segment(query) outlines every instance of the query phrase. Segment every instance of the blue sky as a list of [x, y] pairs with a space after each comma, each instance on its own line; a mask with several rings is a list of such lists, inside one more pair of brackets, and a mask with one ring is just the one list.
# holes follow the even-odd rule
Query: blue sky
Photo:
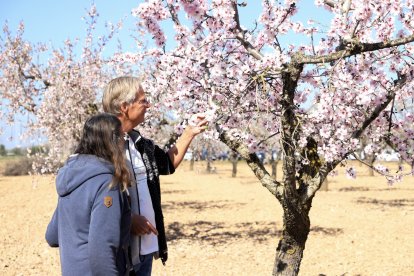
[[[67, 38], [81, 37], [84, 33], [85, 27], [85, 22], [81, 19], [86, 13], [92, 3], [96, 3], [100, 17], [99, 27], [102, 27], [104, 21], [109, 21], [116, 22], [124, 16], [129, 16], [131, 9], [137, 6], [140, 1], [134, 0], [111, 1], [107, 0], [84, 1], [78, 0], [64, 0], [60, 1], [52, 0], [0, 0], [0, 22], [3, 24], [7, 19], [11, 30], [15, 30], [21, 20], [25, 21], [25, 38], [30, 41], [52, 42], [54, 44], [60, 43]], [[125, 27], [133, 27], [133, 22], [129, 19]], [[125, 33], [124, 37], [128, 37]]]
[[[122, 0], [118, 1], [110, 0], [94, 0], [96, 1], [75, 0], [0, 0], [0, 23], [2, 27], [7, 20], [11, 31], [16, 30], [20, 21], [25, 22], [25, 31], [24, 38], [29, 41], [34, 42], [43, 42], [58, 48], [63, 45], [63, 41], [68, 38], [83, 38], [85, 34], [85, 29], [86, 23], [81, 19], [86, 13], [92, 3], [96, 4], [99, 15], [97, 33], [105, 33], [104, 24], [106, 21], [117, 22], [122, 18], [126, 16], [127, 18], [124, 22], [124, 26], [119, 36], [125, 50], [134, 50], [133, 41], [130, 36], [134, 27], [134, 21], [130, 15], [131, 9], [137, 7], [143, 0]], [[20, 119], [23, 123], [17, 123], [12, 126], [7, 126], [2, 123], [0, 125], [3, 129], [3, 133], [0, 137], [0, 144], [6, 145], [6, 148], [12, 148], [18, 146], [30, 146], [30, 144], [23, 144], [18, 138], [24, 130], [24, 122], [28, 119], [24, 117]], [[311, 17], [318, 18], [326, 18], [329, 14], [321, 8], [317, 10], [312, 9], [314, 1], [310, 0], [303, 0], [299, 2], [299, 6], [303, 8], [298, 16], [305, 22]], [[248, 0], [248, 8], [241, 9], [242, 24], [249, 27], [260, 12], [260, 5], [261, 1], [255, 0]], [[291, 43], [300, 41], [301, 38], [296, 38], [288, 37], [285, 39]], [[111, 48], [107, 50], [111, 53]], [[10, 137], [14, 138], [10, 141]], [[0, 35], [3, 36], [2, 31]]]

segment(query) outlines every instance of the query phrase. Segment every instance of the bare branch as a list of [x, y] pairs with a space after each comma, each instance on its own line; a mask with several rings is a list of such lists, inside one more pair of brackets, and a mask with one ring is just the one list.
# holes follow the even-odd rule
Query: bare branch
[[167, 3], [167, 6], [169, 11], [171, 15], [172, 20], [177, 26], [181, 26], [181, 24], [178, 18], [178, 16], [173, 6], [173, 5]]
[[382, 42], [374, 43], [362, 43], [355, 41], [348, 41], [346, 48], [327, 55], [317, 56], [306, 56], [302, 55], [297, 58], [296, 63], [306, 64], [310, 64], [329, 63], [335, 61], [339, 59], [357, 55], [366, 52], [374, 51], [388, 48], [400, 46], [414, 41], [414, 35], [406, 37]]
[[388, 130], [389, 134], [391, 132], [392, 124], [392, 117], [394, 112], [395, 100], [395, 93], [394, 96], [392, 100], [392, 104], [390, 113], [389, 118], [389, 126]]
[[352, 32], [351, 37], [354, 38], [357, 30], [360, 23], [360, 20], [358, 20], [357, 19], [356, 24]]
[[237, 25], [237, 28], [240, 29], [241, 29], [240, 24], [240, 19], [238, 10], [238, 6], [237, 1], [234, 1], [232, 4], [234, 11], [234, 19]]
[[324, 171], [316, 173], [312, 178], [311, 178], [306, 181], [307, 186], [304, 186], [305, 190], [301, 193], [301, 199], [302, 203], [310, 202], [310, 200], [311, 200], [322, 185], [323, 181], [326, 179], [327, 173]]
[[257, 178], [261, 181], [262, 185], [266, 188], [281, 201], [283, 194], [283, 188], [281, 183], [273, 179], [256, 155], [255, 153], [250, 153], [246, 146], [242, 144], [240, 140], [232, 139], [226, 131], [220, 130], [220, 137], [219, 135], [220, 140], [228, 146], [234, 151], [239, 153], [242, 158], [245, 159], [248, 165], [254, 173]]
[[330, 0], [325, 0], [324, 3], [326, 5], [332, 8], [336, 8], [335, 7], [337, 4], [337, 2]]
[[239, 31], [236, 35], [236, 38], [240, 41], [243, 46], [248, 52], [250, 54], [255, 58], [259, 60], [260, 60], [264, 57], [263, 56], [251, 43], [246, 40], [245, 40], [243, 31]]
[[234, 19], [236, 23], [235, 33], [236, 35], [236, 39], [238, 39], [246, 50], [255, 58], [259, 60], [261, 60], [263, 56], [252, 44], [245, 39], [245, 31], [241, 28], [238, 10], [237, 3], [233, 1], [234, 15]]
[[[236, 26], [234, 32], [236, 35], [236, 39], [238, 39], [246, 50], [255, 58], [259, 60], [260, 60], [264, 57], [263, 56], [258, 49], [257, 49], [249, 42], [245, 39], [245, 35], [246, 31], [241, 28], [238, 10], [237, 3], [233, 1], [233, 7], [235, 12], [234, 15], [234, 19], [236, 23]], [[295, 4], [291, 4], [290, 8], [287, 10], [285, 15], [280, 24], [285, 21], [289, 14], [296, 8]], [[282, 51], [280, 47], [280, 44], [279, 46], [279, 50]], [[275, 38], [276, 40], [277, 42], [277, 38]], [[278, 28], [279, 26], [275, 27]]]
[[[19, 70], [19, 72], [21, 76], [22, 77], [27, 80], [36, 80], [37, 78], [35, 76], [31, 75], [27, 75], [22, 71]], [[40, 81], [44, 84], [45, 88], [47, 88], [53, 85], [47, 80], [41, 79], [37, 79]]]
[[341, 10], [342, 14], [346, 14], [346, 15], [348, 14], [350, 10], [351, 4], [352, 1], [350, 0], [345, 0], [344, 2], [343, 0], [342, 8]]
[[279, 134], [280, 132], [278, 131], [270, 135], [264, 139], [260, 141], [257, 145], [259, 146], [263, 143], [267, 141], [273, 137]]

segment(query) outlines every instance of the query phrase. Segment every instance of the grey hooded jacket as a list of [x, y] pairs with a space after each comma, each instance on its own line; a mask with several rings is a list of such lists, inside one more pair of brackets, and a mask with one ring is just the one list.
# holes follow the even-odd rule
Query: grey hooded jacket
[[109, 189], [108, 185], [112, 182], [114, 167], [107, 161], [92, 155], [84, 155], [80, 154], [69, 158], [65, 165], [59, 170], [56, 181], [56, 188], [59, 196], [57, 207], [47, 228], [46, 239], [49, 245], [53, 247], [59, 246], [62, 275], [125, 275], [127, 263], [131, 212], [126, 194], [120, 192], [118, 188]]

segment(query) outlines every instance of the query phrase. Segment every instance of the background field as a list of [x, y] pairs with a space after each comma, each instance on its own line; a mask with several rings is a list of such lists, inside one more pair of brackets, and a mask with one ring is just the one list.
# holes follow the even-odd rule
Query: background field
[[[244, 163], [240, 161], [238, 178], [231, 178], [231, 164], [226, 162], [215, 162], [216, 174], [204, 174], [205, 163], [196, 163], [195, 171], [189, 171], [189, 163], [184, 163], [174, 175], [162, 177], [163, 203], [169, 241], [169, 260], [164, 268], [158, 260], [154, 264], [153, 275], [271, 275], [276, 246], [282, 230], [282, 212], [277, 200], [259, 183]], [[328, 191], [319, 191], [315, 197], [310, 215], [312, 225], [299, 275], [414, 275], [414, 177], [406, 177], [403, 182], [390, 187], [382, 176], [368, 177], [364, 168], [356, 165], [358, 179], [350, 180], [341, 175], [330, 179]], [[48, 247], [44, 239], [44, 233], [57, 201], [53, 176], [34, 177], [24, 176], [20, 177], [0, 177], [0, 218], [1, 222], [0, 275], [60, 275], [58, 250]]]

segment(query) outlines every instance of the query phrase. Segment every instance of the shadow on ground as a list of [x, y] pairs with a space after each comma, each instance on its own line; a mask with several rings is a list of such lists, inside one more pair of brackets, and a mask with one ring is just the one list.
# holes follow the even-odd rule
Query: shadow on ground
[[195, 201], [173, 202], [166, 202], [162, 204], [162, 208], [171, 210], [176, 209], [181, 209], [186, 208], [200, 211], [201, 210], [218, 208], [223, 209], [221, 208], [231, 209], [236, 208], [240, 206], [246, 205], [246, 203], [237, 203], [230, 201], [225, 200], [227, 201], [209, 201], [205, 202]]
[[[276, 229], [276, 223], [260, 222], [253, 222], [233, 224], [229, 224], [221, 222], [201, 221], [196, 222], [186, 223], [175, 222], [171, 223], [167, 226], [166, 233], [169, 241], [178, 241], [184, 239], [207, 242], [212, 245], [216, 245], [230, 243], [237, 239], [252, 240], [259, 243], [264, 242], [270, 239], [279, 238], [282, 234], [281, 230]], [[311, 228], [311, 232], [322, 233], [320, 234], [333, 236], [343, 233], [342, 229], [334, 228], [325, 228], [317, 226]]]
[[[378, 192], [378, 191], [383, 192], [388, 192], [393, 189], [395, 188], [393, 187], [377, 188], [359, 187], [345, 187], [337, 190], [337, 191], [342, 192], [364, 192], [368, 191], [373, 192], [373, 191]], [[403, 190], [412, 191], [412, 189], [408, 189], [398, 188], [399, 190]]]
[[359, 204], [367, 204], [374, 205], [382, 207], [414, 207], [414, 199], [400, 199], [384, 200], [380, 200], [372, 198], [360, 197], [355, 201]]
[[266, 240], [270, 237], [280, 236], [282, 231], [276, 230], [276, 226], [268, 223], [251, 223], [229, 224], [221, 222], [198, 221], [196, 222], [186, 223], [174, 222], [168, 225], [167, 230], [167, 238], [171, 241], [186, 239], [197, 241], [203, 241], [213, 245], [228, 243], [235, 239], [252, 239], [257, 242], [262, 242]]
[[311, 232], [313, 232], [324, 235], [331, 236], [335, 236], [343, 233], [343, 230], [340, 228], [331, 228], [315, 226], [313, 227], [311, 227]]
[[162, 194], [188, 194], [189, 191], [187, 190], [165, 190], [167, 191], [163, 191]]
[[339, 192], [355, 192], [366, 191], [370, 191], [370, 189], [366, 187], [346, 187], [338, 189]]

